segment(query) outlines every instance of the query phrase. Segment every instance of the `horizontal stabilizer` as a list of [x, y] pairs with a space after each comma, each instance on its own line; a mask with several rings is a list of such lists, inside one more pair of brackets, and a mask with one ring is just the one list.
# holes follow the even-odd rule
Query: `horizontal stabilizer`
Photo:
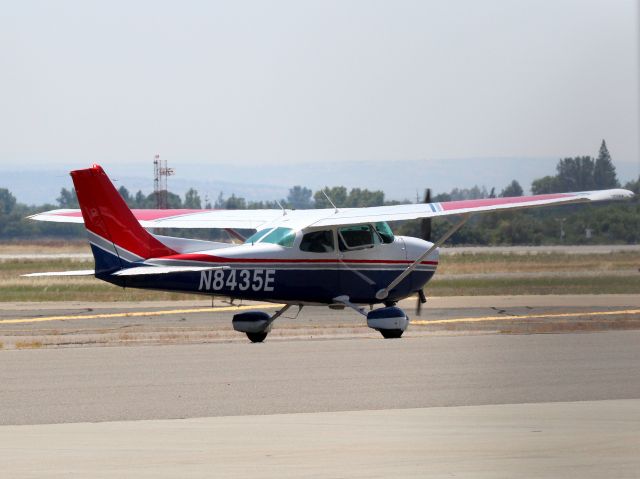
[[140, 266], [138, 267], [134, 267], [121, 270], [112, 273], [113, 276], [134, 276], [147, 275], [166, 274], [184, 272], [192, 272], [213, 270], [220, 269], [229, 269], [229, 266], [216, 266], [212, 267], [206, 266]]
[[46, 272], [32, 273], [21, 275], [23, 277], [36, 277], [59, 276], [81, 276], [94, 275], [96, 271], [92, 270], [76, 270], [70, 271], [50, 272]]

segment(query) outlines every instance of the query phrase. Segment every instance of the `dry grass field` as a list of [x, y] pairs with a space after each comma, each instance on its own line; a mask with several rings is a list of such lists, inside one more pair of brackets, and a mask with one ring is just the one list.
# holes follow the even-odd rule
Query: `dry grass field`
[[88, 242], [83, 238], [76, 240], [69, 241], [57, 240], [49, 240], [37, 241], [26, 243], [22, 241], [6, 242], [0, 244], [0, 255], [18, 255], [41, 254], [91, 254]]
[[547, 253], [525, 254], [504, 254], [466, 253], [440, 257], [438, 273], [444, 275], [499, 273], [544, 273], [591, 272], [618, 272], [635, 270], [637, 272], [640, 267], [640, 252], [615, 252], [604, 254], [579, 254]]

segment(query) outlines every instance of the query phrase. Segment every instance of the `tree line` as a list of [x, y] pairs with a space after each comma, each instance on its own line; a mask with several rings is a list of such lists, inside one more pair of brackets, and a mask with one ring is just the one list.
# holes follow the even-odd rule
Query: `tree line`
[[[630, 203], [615, 203], [600, 205], [567, 206], [510, 213], [506, 212], [477, 216], [449, 241], [454, 244], [486, 245], [582, 243], [637, 243], [640, 239], [640, 204], [637, 198]], [[189, 189], [183, 197], [166, 191], [168, 208], [209, 209], [255, 209], [283, 207], [297, 209], [338, 207], [367, 207], [407, 203], [411, 201], [392, 201], [385, 199], [384, 191], [340, 186], [326, 187], [315, 192], [304, 186], [297, 185], [289, 189], [287, 197], [277, 201], [251, 201], [233, 194], [226, 198], [222, 191], [213, 203], [207, 198], [203, 199], [194, 188]], [[604, 139], [597, 157], [583, 156], [559, 159], [555, 174], [536, 179], [531, 184], [532, 194], [540, 194], [613, 188], [621, 186]], [[28, 206], [18, 202], [8, 189], [0, 187], [0, 237], [4, 240], [23, 238], [56, 237], [60, 238], [81, 237], [82, 229], [80, 225], [46, 223], [24, 220], [26, 216], [49, 209], [79, 207], [74, 189], [62, 189], [55, 205]], [[439, 202], [496, 197], [522, 196], [524, 192], [522, 187], [516, 179], [498, 191], [481, 186], [459, 188], [433, 195], [432, 201]], [[133, 194], [122, 185], [118, 191], [131, 208], [156, 208], [155, 193], [147, 194], [140, 191]], [[409, 221], [392, 225], [398, 234], [420, 236], [420, 221]], [[171, 234], [218, 239], [224, 238], [224, 232], [203, 230], [186, 232], [173, 230]], [[451, 222], [447, 218], [433, 220], [434, 238], [443, 233]], [[640, 178], [623, 186], [639, 194], [640, 190]]]

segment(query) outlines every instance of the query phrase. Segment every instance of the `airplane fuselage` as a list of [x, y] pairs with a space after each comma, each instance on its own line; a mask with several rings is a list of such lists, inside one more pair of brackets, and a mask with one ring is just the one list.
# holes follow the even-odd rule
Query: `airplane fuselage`
[[[305, 304], [331, 304], [337, 296], [347, 295], [353, 303], [374, 304], [381, 302], [375, 296], [377, 291], [386, 286], [433, 244], [416, 238], [395, 236], [390, 243], [377, 242], [366, 248], [347, 250], [335, 249], [329, 252], [305, 251], [300, 250], [302, 235], [300, 232], [289, 247], [266, 243], [246, 244], [193, 253], [186, 253], [145, 261], [144, 264], [159, 266], [208, 266], [220, 268], [167, 275], [150, 275], [130, 277], [113, 277], [109, 271], [97, 272], [96, 277], [124, 287], [202, 294], [252, 300]], [[438, 263], [437, 249], [408, 276], [391, 291], [386, 301], [394, 302], [407, 297], [422, 289], [434, 274]]]

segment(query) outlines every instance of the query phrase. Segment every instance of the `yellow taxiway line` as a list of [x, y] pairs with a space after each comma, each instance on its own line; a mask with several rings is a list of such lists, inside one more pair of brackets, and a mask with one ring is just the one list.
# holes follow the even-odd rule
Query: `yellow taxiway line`
[[280, 308], [284, 305], [268, 303], [270, 304], [260, 304], [243, 306], [213, 307], [190, 309], [182, 309], [151, 311], [145, 311], [83, 315], [75, 315], [53, 316], [34, 318], [25, 318], [0, 320], [0, 324], [11, 324], [30, 323], [54, 321], [62, 321], [84, 319], [120, 318], [127, 317], [158, 316], [176, 314], [201, 313], [212, 312], [224, 312], [271, 308]]
[[[255, 309], [280, 308], [282, 304], [260, 304], [240, 306], [216, 307], [151, 311], [144, 311], [79, 315], [66, 315], [31, 318], [6, 319], [0, 320], [0, 324], [14, 324], [87, 319], [98, 319], [157, 316], [180, 314], [229, 312]], [[496, 316], [470, 317], [435, 320], [410, 320], [411, 325], [425, 326], [436, 324], [478, 322], [507, 321], [533, 319], [556, 319], [580, 317], [614, 316], [627, 315], [640, 315], [640, 308], [631, 310], [623, 310], [592, 312], [553, 313], [512, 316]]]
[[425, 325], [451, 323], [474, 322], [497, 321], [511, 320], [538, 319], [552, 318], [557, 319], [565, 318], [582, 317], [607, 316], [630, 315], [640, 314], [640, 308], [633, 310], [620, 310], [612, 311], [590, 312], [558, 313], [535, 314], [512, 316], [497, 316], [475, 317], [460, 318], [437, 320], [412, 320], [409, 324], [416, 325]]

